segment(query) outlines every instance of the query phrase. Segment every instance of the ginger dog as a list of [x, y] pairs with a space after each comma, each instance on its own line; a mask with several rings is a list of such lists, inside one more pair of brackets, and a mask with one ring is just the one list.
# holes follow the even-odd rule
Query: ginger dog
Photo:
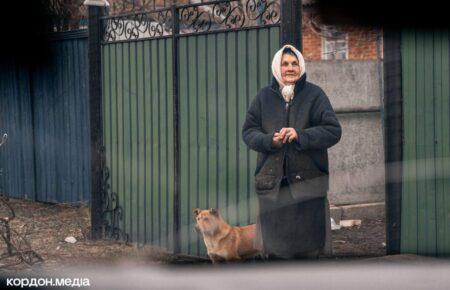
[[213, 264], [224, 261], [226, 262], [237, 261], [258, 254], [258, 252], [253, 245], [256, 233], [256, 225], [253, 224], [241, 227], [233, 227], [226, 223], [221, 217], [217, 209], [202, 210], [197, 208], [193, 210], [196, 220], [196, 230], [202, 234], [204, 242], [206, 246], [208, 255], [212, 261]]

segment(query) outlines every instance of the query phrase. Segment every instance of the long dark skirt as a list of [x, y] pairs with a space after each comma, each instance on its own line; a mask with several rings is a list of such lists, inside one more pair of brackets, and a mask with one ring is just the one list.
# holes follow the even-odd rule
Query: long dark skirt
[[278, 200], [274, 202], [260, 198], [259, 199], [258, 235], [262, 243], [262, 250], [266, 256], [287, 259], [307, 257], [316, 257], [325, 250], [327, 234], [326, 228], [329, 224], [326, 219], [329, 214], [326, 207], [328, 206], [326, 197], [314, 199], [302, 202], [297, 202], [293, 199], [288, 186], [281, 186], [279, 193]]

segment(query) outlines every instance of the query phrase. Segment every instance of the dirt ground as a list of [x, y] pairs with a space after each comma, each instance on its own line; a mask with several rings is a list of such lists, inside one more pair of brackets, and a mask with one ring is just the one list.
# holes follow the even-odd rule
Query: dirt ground
[[376, 257], [385, 255], [386, 248], [385, 241], [386, 243], [385, 224], [385, 219], [363, 219], [360, 226], [358, 226], [347, 228], [342, 228], [339, 230], [332, 231], [333, 253], [336, 258], [346, 258], [369, 257]]
[[[127, 260], [135, 264], [167, 264], [190, 263], [196, 262], [188, 257], [182, 256], [175, 256], [151, 246], [139, 246], [112, 241], [92, 241], [88, 239], [90, 220], [89, 208], [85, 205], [49, 204], [14, 199], [10, 199], [9, 203], [17, 216], [9, 222], [14, 235], [18, 234], [27, 240], [31, 249], [44, 259], [30, 266], [13, 257], [0, 258], [0, 273], [29, 272], [40, 270], [49, 271], [65, 266], [74, 266], [122, 263]], [[340, 259], [364, 257], [375, 257], [385, 255], [385, 227], [384, 220], [363, 220], [361, 226], [340, 229], [332, 232], [333, 242], [334, 259]], [[6, 243], [1, 239], [0, 244], [0, 255], [7, 252]], [[74, 244], [64, 241], [67, 236], [72, 236], [77, 240]], [[0, 213], [4, 215], [5, 209], [3, 208]], [[206, 261], [196, 261], [201, 263]]]

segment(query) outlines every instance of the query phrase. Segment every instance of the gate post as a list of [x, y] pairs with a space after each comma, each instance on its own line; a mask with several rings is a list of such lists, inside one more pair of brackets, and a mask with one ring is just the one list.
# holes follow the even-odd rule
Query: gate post
[[102, 105], [102, 91], [101, 68], [101, 49], [102, 27], [100, 17], [106, 14], [106, 8], [110, 4], [105, 0], [85, 0], [83, 4], [88, 7], [88, 41], [89, 85], [89, 105], [90, 127], [91, 167], [91, 239], [98, 239], [102, 238], [102, 189], [103, 172], [102, 168], [104, 163], [103, 149]]
[[173, 253], [177, 254], [181, 252], [180, 227], [181, 222], [180, 215], [180, 173], [180, 142], [179, 138], [180, 134], [179, 119], [179, 95], [178, 91], [179, 87], [178, 68], [178, 57], [179, 49], [178, 45], [179, 23], [179, 19], [178, 10], [174, 2], [172, 5], [172, 45], [173, 93], [173, 98], [174, 106], [173, 110], [174, 126], [174, 183], [174, 214], [173, 218], [174, 222], [173, 229]]
[[386, 29], [383, 34], [384, 52], [384, 79], [385, 85], [384, 92], [385, 96], [384, 137], [385, 159], [385, 173], [386, 183], [385, 188], [386, 220], [386, 255], [399, 254], [401, 250], [401, 214], [402, 190], [403, 132], [403, 119], [402, 78], [401, 37], [401, 31]]
[[281, 36], [280, 40], [282, 45], [287, 44], [292, 44], [301, 51], [303, 51], [302, 44], [302, 12], [301, 14], [302, 9], [301, 5], [302, 1], [292, 0], [281, 0]]

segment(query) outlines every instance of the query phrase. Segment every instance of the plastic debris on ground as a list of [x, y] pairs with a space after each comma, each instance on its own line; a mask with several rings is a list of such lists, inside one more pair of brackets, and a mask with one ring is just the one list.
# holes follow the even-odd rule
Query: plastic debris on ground
[[75, 243], [77, 242], [76, 238], [72, 236], [69, 236], [65, 238], [65, 242], [74, 244]]
[[339, 230], [341, 227], [341, 225], [336, 224], [335, 220], [332, 218], [331, 219], [331, 229], [334, 230]]
[[361, 220], [357, 219], [353, 220], [341, 220], [340, 222], [340, 226], [343, 227], [347, 227], [360, 226], [361, 224]]

